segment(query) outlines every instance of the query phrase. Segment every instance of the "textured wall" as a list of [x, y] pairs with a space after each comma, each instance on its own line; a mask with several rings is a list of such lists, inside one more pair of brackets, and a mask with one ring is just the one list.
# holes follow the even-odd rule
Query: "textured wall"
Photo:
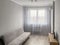
[[55, 3], [55, 32], [56, 36], [59, 41], [60, 44], [60, 0], [56, 0]]
[[15, 3], [10, 0], [0, 0], [0, 35], [5, 34], [5, 33], [13, 31], [18, 30], [21, 28], [23, 29], [23, 7]]

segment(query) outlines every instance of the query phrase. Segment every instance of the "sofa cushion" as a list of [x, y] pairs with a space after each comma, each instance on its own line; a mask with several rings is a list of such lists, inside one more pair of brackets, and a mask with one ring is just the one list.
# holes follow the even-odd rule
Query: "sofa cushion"
[[25, 32], [18, 37], [8, 44], [9, 45], [22, 45], [23, 42], [29, 37], [30, 33], [31, 32]]

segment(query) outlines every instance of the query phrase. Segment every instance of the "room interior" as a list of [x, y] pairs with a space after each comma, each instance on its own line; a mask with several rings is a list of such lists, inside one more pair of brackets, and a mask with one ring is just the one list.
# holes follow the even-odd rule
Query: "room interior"
[[59, 22], [60, 16], [60, 7], [59, 3], [60, 5], [60, 0], [0, 0], [0, 45], [60, 45], [60, 30], [59, 32], [60, 26], [60, 20]]

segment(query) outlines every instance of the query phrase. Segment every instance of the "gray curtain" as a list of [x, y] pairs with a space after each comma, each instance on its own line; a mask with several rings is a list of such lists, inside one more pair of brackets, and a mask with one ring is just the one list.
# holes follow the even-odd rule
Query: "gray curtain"
[[30, 7], [32, 8], [26, 7], [24, 7], [24, 31], [33, 33], [34, 34], [49, 35], [48, 34], [51, 30], [51, 7], [44, 7], [38, 8], [34, 8]]

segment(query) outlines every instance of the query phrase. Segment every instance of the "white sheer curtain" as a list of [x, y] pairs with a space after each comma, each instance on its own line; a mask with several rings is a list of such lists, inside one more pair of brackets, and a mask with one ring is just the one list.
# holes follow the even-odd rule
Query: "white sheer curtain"
[[47, 25], [47, 10], [45, 9], [28, 9], [28, 13], [26, 14], [28, 14], [27, 19], [28, 17], [27, 21], [28, 25]]
[[44, 34], [50, 32], [50, 10], [46, 8], [28, 8], [26, 11], [26, 20], [25, 21], [28, 29], [28, 26], [30, 28], [31, 26], [31, 30], [34, 34], [35, 32], [38, 33], [38, 32], [42, 34], [43, 32]]

